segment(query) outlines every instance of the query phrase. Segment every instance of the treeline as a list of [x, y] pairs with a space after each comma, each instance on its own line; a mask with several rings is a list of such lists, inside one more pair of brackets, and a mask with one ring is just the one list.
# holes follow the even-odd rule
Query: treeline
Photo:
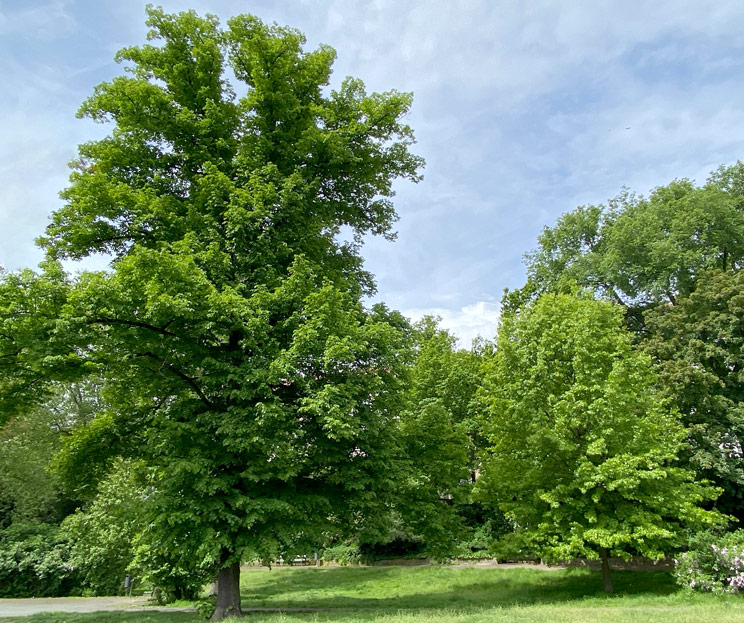
[[[631, 554], [658, 557], [680, 549], [700, 529], [733, 527], [742, 516], [742, 344], [744, 340], [743, 247], [744, 229], [744, 164], [719, 169], [703, 187], [678, 180], [644, 198], [625, 193], [605, 206], [579, 207], [542, 232], [537, 250], [527, 255], [528, 281], [522, 289], [505, 293], [502, 320], [496, 343], [478, 339], [470, 349], [457, 349], [455, 339], [430, 317], [412, 326], [398, 319], [402, 365], [390, 403], [396, 448], [410, 460], [388, 475], [387, 489], [396, 494], [376, 511], [385, 520], [306, 543], [276, 540], [269, 548], [246, 548], [243, 555], [266, 561], [319, 552], [321, 557], [355, 561], [404, 556], [467, 557], [542, 557], [549, 560]], [[69, 459], [95, 436], [96, 418], [109, 412], [104, 379], [58, 387], [51, 401], [11, 420], [2, 431], [0, 514], [3, 538], [5, 594], [59, 594], [84, 590], [102, 594], [120, 591], [125, 572], [156, 582], [173, 596], [193, 595], [209, 577], [199, 566], [156, 553], [143, 537], [154, 505], [155, 469], [132, 455], [109, 463], [109, 447], [95, 446], [108, 468], [97, 473]]]
[[[368, 93], [360, 79], [346, 78], [337, 89], [328, 89], [335, 53], [328, 45], [306, 52], [303, 34], [244, 15], [227, 20], [148, 8], [149, 43], [119, 51], [127, 73], [97, 87], [79, 115], [114, 125], [109, 137], [81, 145], [67, 189], [39, 243], [47, 255], [39, 270], [0, 271], [0, 588], [12, 595], [118, 591], [127, 571], [155, 585], [166, 596], [192, 596], [208, 581], [218, 580], [214, 620], [240, 614], [240, 563], [350, 548], [377, 555], [406, 545], [440, 558], [484, 551], [552, 559], [581, 556], [603, 559], [606, 590], [611, 590], [608, 556], [639, 554], [657, 557], [684, 545], [689, 533], [725, 524], [725, 515], [741, 516], [741, 266], [744, 246], [742, 165], [722, 169], [700, 188], [684, 180], [656, 190], [647, 200], [626, 193], [606, 206], [579, 208], [545, 231], [528, 260], [528, 283], [506, 296], [498, 339], [463, 352], [430, 318], [413, 326], [396, 311], [362, 304], [375, 290], [374, 277], [364, 270], [360, 247], [367, 233], [393, 238], [395, 180], [419, 181], [423, 160], [411, 152], [414, 133], [404, 121], [413, 97], [400, 92]], [[109, 271], [67, 273], [63, 263], [97, 254], [111, 258]]]

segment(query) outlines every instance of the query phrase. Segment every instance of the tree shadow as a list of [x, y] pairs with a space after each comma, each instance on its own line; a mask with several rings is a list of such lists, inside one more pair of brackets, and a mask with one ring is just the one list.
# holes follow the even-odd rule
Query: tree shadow
[[[441, 567], [436, 574], [456, 573], [456, 582], [445, 582], [444, 590], [437, 590], [436, 578], [422, 568], [351, 568], [269, 572], [275, 574], [269, 578], [262, 578], [254, 584], [250, 577], [241, 590], [243, 606], [248, 609], [254, 607], [275, 608], [291, 610], [307, 608], [318, 612], [350, 609], [370, 611], [447, 609], [463, 611], [471, 611], [508, 606], [548, 604], [594, 599], [614, 599], [620, 596], [663, 596], [679, 591], [670, 573], [655, 571], [614, 571], [613, 576], [616, 592], [610, 595], [604, 594], [600, 572], [583, 569], [573, 569], [562, 571], [542, 571], [527, 569], [457, 569]], [[375, 591], [370, 595], [369, 587]]]

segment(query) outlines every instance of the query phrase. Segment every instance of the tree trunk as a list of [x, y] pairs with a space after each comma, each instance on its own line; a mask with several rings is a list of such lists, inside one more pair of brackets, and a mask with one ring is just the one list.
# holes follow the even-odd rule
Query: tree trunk
[[607, 549], [600, 546], [599, 550], [602, 566], [602, 575], [604, 592], [609, 593], [614, 593], [611, 575], [608, 553]]
[[215, 609], [209, 621], [217, 621], [229, 617], [242, 617], [239, 582], [240, 574], [240, 562], [235, 562], [220, 569], [217, 581], [217, 599]]

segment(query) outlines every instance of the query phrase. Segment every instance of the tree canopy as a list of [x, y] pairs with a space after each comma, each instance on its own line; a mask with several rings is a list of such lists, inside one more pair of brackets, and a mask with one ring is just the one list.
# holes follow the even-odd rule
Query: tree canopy
[[674, 304], [678, 296], [686, 296], [694, 290], [699, 277], [705, 269], [740, 270], [744, 262], [744, 163], [721, 168], [701, 187], [684, 179], [656, 188], [646, 199], [626, 190], [606, 205], [582, 206], [562, 216], [554, 227], [546, 227], [538, 239], [538, 248], [526, 256], [528, 279], [525, 293], [568, 291], [577, 283], [628, 307], [642, 309], [661, 302]]
[[635, 351], [623, 323], [622, 308], [611, 303], [568, 295], [544, 295], [515, 314], [506, 315], [500, 327], [495, 356], [487, 365], [481, 397], [484, 407], [483, 426], [491, 445], [478, 486], [484, 498], [497, 504], [518, 526], [511, 540], [556, 561], [581, 556], [603, 559], [605, 590], [612, 591], [607, 557], [612, 553], [627, 555], [633, 551], [656, 558], [681, 541], [684, 528], [716, 524], [722, 517], [697, 505], [717, 496], [717, 490], [694, 481], [695, 473], [676, 464], [677, 455], [684, 447], [685, 430], [655, 393], [656, 380], [648, 357]]
[[528, 279], [523, 288], [506, 294], [504, 300], [507, 309], [517, 310], [545, 292], [569, 292], [582, 287], [599, 298], [615, 301], [624, 308], [626, 326], [633, 332], [636, 343], [653, 357], [663, 370], [660, 379], [665, 393], [680, 412], [692, 447], [686, 454], [689, 465], [724, 489], [720, 504], [727, 511], [744, 518], [740, 494], [744, 458], [740, 451], [742, 428], [742, 398], [736, 389], [741, 383], [738, 337], [739, 316], [736, 289], [744, 262], [744, 163], [718, 168], [702, 186], [683, 179], [655, 189], [647, 198], [625, 191], [606, 205], [582, 206], [562, 216], [554, 227], [546, 227], [538, 240], [538, 248], [526, 256]]
[[697, 289], [688, 296], [679, 298], [676, 305], [659, 306], [645, 314], [649, 333], [642, 346], [659, 364], [660, 378], [663, 391], [680, 411], [688, 427], [691, 446], [685, 451], [689, 462], [701, 476], [719, 484], [724, 490], [716, 505], [725, 512], [744, 517], [744, 453], [741, 446], [744, 435], [744, 351], [744, 273], [718, 270], [700, 275]]

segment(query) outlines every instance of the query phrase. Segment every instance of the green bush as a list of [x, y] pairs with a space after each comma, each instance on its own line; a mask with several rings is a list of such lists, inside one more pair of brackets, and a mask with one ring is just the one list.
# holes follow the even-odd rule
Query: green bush
[[744, 529], [722, 535], [703, 533], [695, 537], [690, 544], [690, 549], [675, 560], [675, 578], [680, 585], [691, 590], [719, 593], [738, 593], [744, 589]]
[[411, 535], [405, 532], [392, 531], [389, 539], [383, 542], [360, 543], [359, 548], [360, 560], [365, 563], [391, 559], [416, 559], [428, 557], [429, 553], [426, 542], [420, 537]]
[[514, 531], [514, 525], [499, 509], [489, 508], [478, 502], [473, 502], [461, 505], [458, 509], [458, 515], [463, 519], [463, 526], [455, 553], [456, 558], [478, 559], [494, 557], [498, 540]]
[[0, 597], [50, 597], [81, 594], [80, 574], [71, 561], [71, 550], [68, 537], [56, 525], [28, 522], [17, 522], [0, 532]]
[[321, 554], [322, 561], [333, 561], [344, 566], [352, 564], [358, 564], [360, 561], [360, 556], [359, 547], [355, 545], [338, 544], [324, 549]]
[[209, 619], [215, 609], [216, 605], [216, 597], [208, 597], [200, 600], [196, 603], [195, 608], [197, 615], [205, 619]]

